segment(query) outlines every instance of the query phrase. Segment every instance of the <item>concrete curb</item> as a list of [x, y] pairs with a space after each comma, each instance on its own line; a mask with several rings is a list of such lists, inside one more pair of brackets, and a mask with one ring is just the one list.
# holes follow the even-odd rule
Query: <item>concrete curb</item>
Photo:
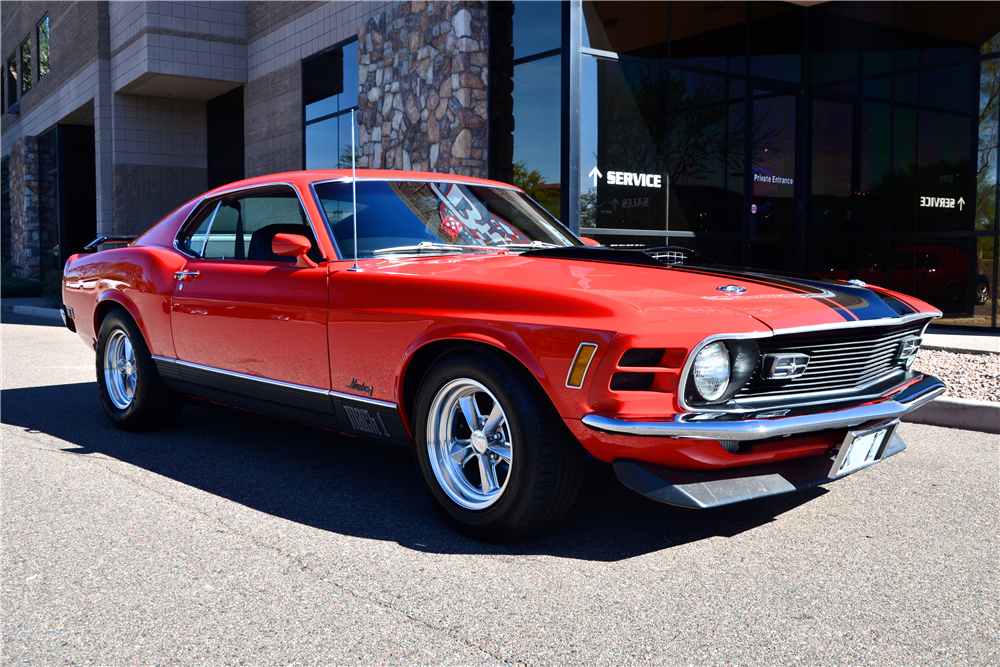
[[1000, 403], [947, 397], [941, 397], [916, 410], [903, 416], [902, 421], [906, 422], [969, 430], [1000, 435]]
[[62, 319], [59, 309], [34, 306], [28, 306], [18, 305], [16, 306], [2, 306], [2, 312], [5, 312], [44, 319], [54, 320], [61, 323]]

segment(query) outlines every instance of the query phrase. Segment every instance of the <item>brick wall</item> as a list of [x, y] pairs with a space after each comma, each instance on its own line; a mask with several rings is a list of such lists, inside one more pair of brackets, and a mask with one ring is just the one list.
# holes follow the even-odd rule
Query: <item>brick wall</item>
[[[107, 57], [108, 45], [107, 14], [108, 2], [5, 2], [3, 8], [2, 49], [0, 53], [4, 67], [8, 57], [14, 54], [24, 40], [30, 36], [32, 45], [32, 89], [22, 96], [18, 90], [18, 100], [21, 110], [19, 115], [3, 114], [4, 133], [7, 134], [34, 111], [41, 111], [53, 101], [48, 97], [93, 65], [99, 57]], [[35, 26], [47, 13], [49, 15], [50, 31], [50, 73], [39, 82], [37, 74], [37, 50]], [[44, 127], [22, 131], [28, 135], [41, 131]], [[6, 77], [3, 77], [4, 105], [6, 109]]]
[[360, 25], [370, 17], [394, 5], [386, 2], [347, 3], [247, 2], [247, 44], [248, 77], [244, 100], [245, 154], [245, 176], [249, 177], [304, 168], [302, 88], [302, 60], [356, 36]]
[[486, 177], [488, 160], [488, 18], [485, 3], [468, 1], [436, 2], [405, 2], [367, 21], [359, 30], [360, 92], [359, 99], [360, 151], [359, 166], [365, 168], [412, 169]]
[[[115, 92], [129, 92], [159, 75], [186, 77], [209, 80], [218, 88], [217, 82], [244, 83], [246, 79], [246, 16], [243, 2], [177, 2], [112, 3], [110, 10], [111, 62], [112, 87]], [[181, 92], [174, 97], [199, 97]]]
[[207, 189], [207, 123], [205, 102], [130, 95], [114, 95], [112, 110], [112, 146], [114, 161], [111, 171], [113, 234], [139, 234], [173, 209]]

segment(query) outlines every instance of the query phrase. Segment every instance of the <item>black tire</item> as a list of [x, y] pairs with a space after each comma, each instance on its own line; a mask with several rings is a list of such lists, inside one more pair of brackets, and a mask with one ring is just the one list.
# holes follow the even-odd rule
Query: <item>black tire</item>
[[[179, 414], [183, 406], [183, 397], [166, 386], [160, 377], [140, 330], [130, 315], [120, 310], [116, 309], [109, 312], [102, 321], [98, 337], [96, 356], [97, 382], [102, 403], [111, 421], [117, 428], [127, 431], [146, 431], [168, 427]], [[117, 367], [110, 359], [118, 359], [127, 363], [117, 371], [106, 367], [105, 360], [112, 367]]]
[[[415, 403], [415, 425], [416, 461], [430, 499], [443, 518], [457, 531], [480, 541], [499, 542], [518, 540], [546, 529], [564, 517], [573, 505], [582, 483], [585, 461], [583, 447], [575, 440], [534, 378], [526, 370], [498, 356], [481, 350], [463, 350], [444, 355], [427, 371]], [[490, 431], [489, 415], [476, 436], [465, 418], [469, 397], [477, 404], [474, 412], [495, 414], [492, 405], [498, 405], [502, 416]], [[446, 450], [470, 454], [467, 462], [456, 463], [464, 454], [445, 456], [445, 437], [463, 443], [467, 432], [469, 445]], [[486, 472], [492, 464], [494, 473]]]
[[974, 299], [975, 305], [983, 305], [987, 303], [989, 297], [988, 286], [985, 282], [982, 282], [977, 285]]

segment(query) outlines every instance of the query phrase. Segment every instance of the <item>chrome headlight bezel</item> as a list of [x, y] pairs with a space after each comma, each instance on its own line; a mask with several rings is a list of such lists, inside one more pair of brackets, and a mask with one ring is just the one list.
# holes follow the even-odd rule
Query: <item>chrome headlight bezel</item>
[[[757, 367], [759, 359], [759, 348], [755, 340], [748, 339], [726, 339], [709, 342], [699, 347], [687, 365], [685, 383], [683, 390], [683, 403], [692, 407], [699, 407], [723, 404], [730, 400], [750, 379]], [[696, 379], [698, 362], [701, 355], [718, 355], [722, 350], [728, 359], [728, 376], [725, 388], [718, 392], [712, 393], [709, 398], [698, 388]]]

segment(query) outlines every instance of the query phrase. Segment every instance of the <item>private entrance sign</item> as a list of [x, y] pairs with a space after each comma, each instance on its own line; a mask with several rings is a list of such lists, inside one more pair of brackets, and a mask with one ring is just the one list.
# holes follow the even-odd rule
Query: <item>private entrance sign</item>
[[[650, 174], [630, 172], [610, 171], [607, 172], [606, 183], [609, 185], [620, 185], [637, 187], [662, 188], [662, 176], [659, 174]], [[595, 166], [587, 176], [593, 178], [595, 187], [597, 186], [598, 180], [604, 176]]]
[[920, 207], [945, 208], [956, 208], [956, 203], [960, 211], [962, 211], [965, 203], [964, 198], [961, 197], [957, 200], [953, 198], [941, 197], [932, 197], [923, 196], [919, 197], [920, 203], [919, 202]]

